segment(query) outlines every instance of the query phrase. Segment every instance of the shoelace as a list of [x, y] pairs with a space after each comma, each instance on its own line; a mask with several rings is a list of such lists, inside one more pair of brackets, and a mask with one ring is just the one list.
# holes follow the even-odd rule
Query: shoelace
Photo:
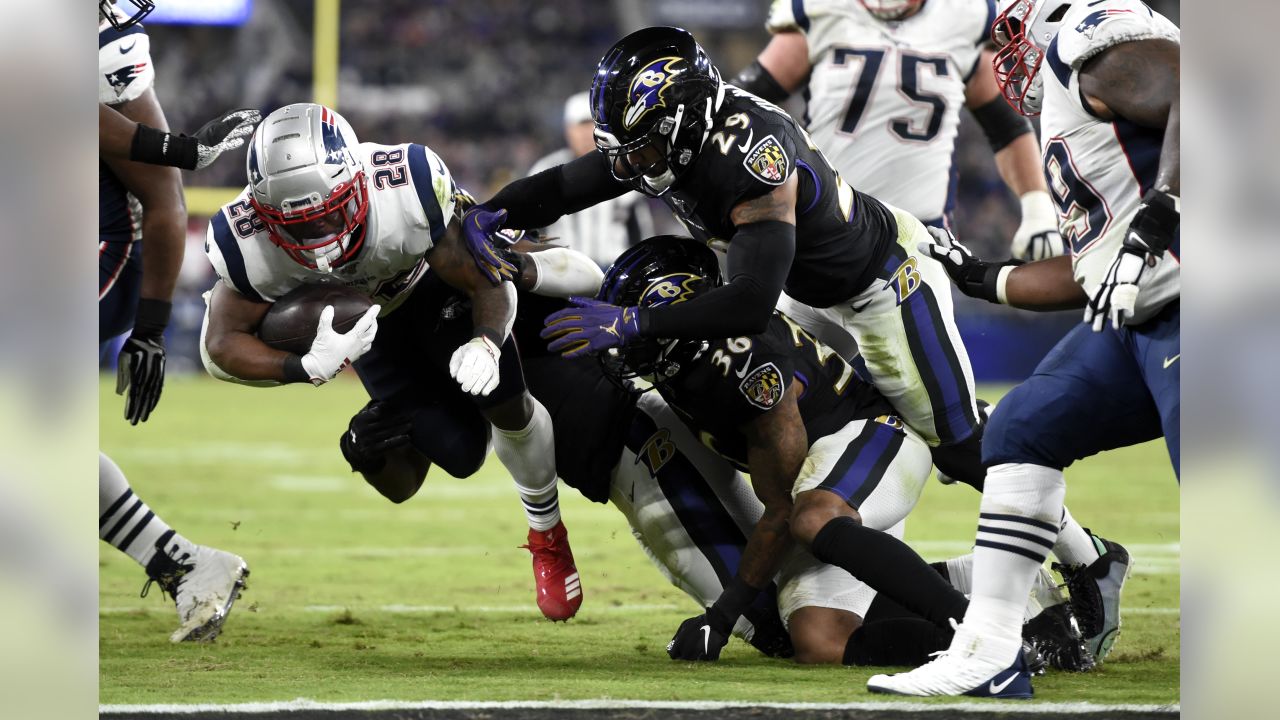
[[[140, 594], [141, 599], [147, 597], [152, 584], [158, 581], [161, 588], [162, 596], [167, 596], [176, 601], [176, 592], [188, 573], [194, 568], [194, 563], [185, 563], [191, 556], [190, 552], [185, 552], [178, 556], [178, 546], [175, 545], [164, 553], [174, 562], [176, 568], [175, 572], [163, 574], [158, 578], [149, 578], [144, 585]], [[172, 589], [165, 587], [172, 582]]]
[[1101, 631], [1104, 620], [1101, 594], [1095, 581], [1088, 571], [1088, 567], [1084, 565], [1069, 565], [1054, 563], [1052, 568], [1061, 574], [1068, 592], [1071, 606], [1083, 637], [1092, 637]]

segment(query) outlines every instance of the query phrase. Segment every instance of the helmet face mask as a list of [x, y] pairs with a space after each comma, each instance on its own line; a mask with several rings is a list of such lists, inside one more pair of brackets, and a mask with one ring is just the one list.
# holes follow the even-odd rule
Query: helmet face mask
[[[718, 260], [710, 248], [690, 238], [677, 236], [657, 236], [645, 240], [624, 252], [607, 271], [596, 299], [622, 306], [654, 307], [681, 303], [719, 285], [721, 281]], [[684, 340], [640, 337], [620, 348], [614, 348], [598, 356], [605, 375], [625, 386], [625, 380], [640, 377], [656, 385], [676, 377], [708, 346], [702, 340]]]
[[600, 61], [590, 94], [597, 150], [607, 157], [613, 177], [654, 198], [665, 193], [692, 164], [707, 137], [714, 114], [722, 102], [724, 92], [719, 73], [706, 54], [689, 33], [679, 28], [651, 27], [632, 33], [615, 44]]
[[859, 0], [866, 10], [878, 19], [885, 21], [892, 21], [901, 20], [919, 8], [925, 0]]
[[153, 0], [128, 0], [134, 7], [133, 13], [123, 20], [117, 17], [114, 10], [117, 0], [99, 0], [100, 21], [105, 19], [118, 31], [123, 31], [140, 22], [156, 8]]
[[997, 85], [1003, 97], [1019, 113], [1031, 117], [1039, 115], [1042, 109], [1044, 90], [1040, 71], [1047, 50], [1072, 4], [1071, 0], [1005, 0], [1007, 6], [997, 17], [991, 29], [991, 38], [997, 49], [993, 62]]
[[280, 108], [262, 121], [250, 142], [247, 165], [250, 187], [250, 202], [265, 225], [272, 242], [286, 252], [291, 259], [311, 269], [329, 273], [356, 255], [362, 246], [369, 206], [365, 171], [353, 152], [359, 143], [348, 123], [335, 112], [320, 105], [301, 103]]

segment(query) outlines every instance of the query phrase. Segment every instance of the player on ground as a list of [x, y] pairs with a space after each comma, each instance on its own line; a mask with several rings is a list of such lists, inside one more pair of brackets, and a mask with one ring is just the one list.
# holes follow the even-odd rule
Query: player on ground
[[[105, 156], [100, 162], [99, 219], [99, 343], [132, 330], [119, 355], [117, 392], [128, 392], [124, 416], [133, 424], [146, 421], [158, 403], [163, 387], [165, 360], [163, 334], [169, 318], [171, 298], [183, 256], [187, 220], [179, 171]], [[216, 637], [242, 588], [249, 569], [239, 556], [192, 543], [167, 525], [132, 489], [117, 464], [100, 452], [99, 469], [99, 537], [143, 565], [149, 578], [143, 594], [154, 581], [175, 601], [181, 623], [170, 640], [210, 640]], [[99, 103], [117, 115], [161, 129], [168, 127], [151, 85], [154, 77], [145, 30], [104, 0], [99, 7]]]
[[[729, 463], [698, 442], [657, 392], [639, 394], [605, 375], [594, 358], [560, 359], [537, 337], [544, 317], [565, 302], [522, 292], [514, 331], [530, 391], [548, 408], [555, 429], [557, 470], [562, 479], [592, 501], [613, 503], [627, 518], [633, 533], [663, 575], [703, 608], [711, 606], [735, 577], [749, 533], [764, 509], [744, 479]], [[838, 567], [817, 564], [808, 553], [795, 552], [777, 578], [735, 624], [733, 632], [770, 656], [793, 657], [798, 661], [872, 665], [898, 665], [926, 661], [928, 654], [946, 647], [951, 635], [871, 590]], [[420, 450], [422, 432], [403, 402], [394, 399], [371, 402], [353, 417], [339, 444], [351, 467], [392, 502], [404, 502], [419, 490], [431, 462]], [[1040, 583], [1029, 611], [1038, 629], [1070, 615], [1064, 602], [1050, 581]], [[933, 565], [960, 590], [966, 591], [971, 555]], [[516, 282], [522, 291], [539, 285], [541, 274], [526, 261]], [[441, 326], [467, 323], [448, 302], [442, 304]], [[525, 242], [512, 257], [541, 259], [540, 246]], [[460, 407], [454, 425], [483, 421]], [[1055, 658], [1051, 645], [1041, 645], [1042, 652]]]
[[[976, 541], [972, 603], [947, 655], [909, 673], [871, 678], [871, 690], [914, 695], [955, 695], [1003, 681], [1014, 658], [1012, 604], [1055, 539], [1065, 488], [1063, 468], [1084, 456], [1165, 436], [1175, 473], [1179, 472], [1180, 350], [1179, 226], [1180, 222], [1179, 80], [1180, 33], [1176, 26], [1137, 0], [1082, 2], [1016, 0], [1008, 3], [992, 29], [1000, 50], [994, 62], [1003, 95], [1024, 114], [1041, 113], [1043, 160], [1072, 256], [1018, 266], [984, 263], [946, 236], [929, 251], [945, 260], [962, 291], [977, 297], [1031, 309], [1086, 308], [1085, 321], [1059, 342], [1028, 380], [1010, 392], [994, 413], [983, 444], [983, 459], [989, 468]], [[1086, 621], [1099, 657], [1105, 656], [1118, 630], [1118, 607], [1102, 603]], [[1111, 562], [1108, 553], [1086, 571], [1089, 576], [1116, 587], [1124, 581], [1125, 564]]]
[[[359, 143], [348, 123], [331, 108], [303, 102], [282, 108], [267, 116], [252, 139], [247, 157], [248, 187], [211, 218], [206, 248], [219, 279], [210, 294], [202, 349], [211, 372], [222, 379], [262, 384], [330, 381], [352, 361], [373, 400], [409, 400], [430, 422], [423, 423], [432, 460], [460, 478], [477, 471], [484, 458], [488, 427], [453, 425], [456, 406], [476, 403], [494, 429], [494, 449], [515, 480], [529, 523], [539, 607], [552, 620], [566, 620], [575, 613], [583, 600], [558, 504], [552, 428], [545, 408], [525, 391], [516, 348], [508, 333], [515, 314], [515, 291], [511, 284], [491, 285], [479, 272], [462, 246], [453, 213], [458, 190], [442, 160], [423, 145]], [[378, 303], [345, 335], [332, 330], [332, 309], [322, 313], [311, 350], [303, 356], [270, 348], [255, 336], [263, 317], [277, 299], [301, 284], [337, 282], [360, 289]], [[445, 338], [433, 334], [438, 294], [456, 287], [471, 299], [471, 323], [461, 337]], [[438, 282], [421, 283], [430, 268]], [[582, 255], [583, 262], [598, 276], [593, 263]]]
[[935, 462], [951, 476], [981, 479], [981, 467], [972, 371], [952, 315], [951, 294], [942, 265], [915, 248], [929, 234], [918, 220], [846, 185], [793, 119], [775, 106], [722, 82], [714, 65], [689, 33], [678, 28], [652, 27], [622, 38], [602, 59], [591, 91], [598, 152], [512, 183], [467, 217], [468, 243], [480, 264], [490, 265], [489, 235], [495, 227], [540, 228], [560, 216], [635, 190], [663, 199], [698, 240], [727, 251], [728, 283], [687, 302], [656, 308], [620, 307], [589, 300], [559, 327], [583, 338], [567, 354], [595, 352], [643, 338], [723, 338], [764, 331], [783, 290], [800, 302], [825, 311], [827, 321], [855, 337], [877, 388], [889, 398], [900, 415], [935, 448]]
[[[895, 415], [889, 403], [832, 350], [820, 344], [784, 315], [774, 314], [764, 332], [711, 341], [642, 339], [603, 357], [606, 371], [621, 378], [641, 376], [652, 384], [683, 421], [721, 455], [748, 473], [764, 508], [742, 553], [738, 571], [706, 613], [683, 622], [668, 650], [674, 659], [716, 660], [736, 620], [777, 574], [795, 541], [821, 563], [835, 565], [919, 616], [918, 631], [930, 637], [949, 632], [951, 619], [962, 616], [967, 599], [900, 540], [902, 522], [916, 503], [932, 465], [927, 444]], [[681, 304], [719, 285], [720, 271], [713, 251], [689, 239], [669, 236], [649, 239], [620, 256], [606, 275], [598, 297], [606, 302], [643, 307]], [[784, 583], [779, 600], [798, 648], [816, 645], [818, 656], [843, 657], [858, 613], [856, 593], [831, 593], [829, 572], [816, 562]], [[553, 340], [548, 349], [558, 352], [580, 340], [559, 321], [550, 323], [541, 335]], [[807, 607], [803, 614], [792, 614], [784, 601], [824, 597], [824, 607]], [[570, 318], [571, 310], [551, 316]]]
[[929, 226], [950, 227], [958, 175], [953, 163], [962, 107], [967, 107], [986, 134], [1002, 178], [1021, 203], [1022, 221], [1012, 240], [1013, 257], [1034, 260], [1063, 254], [1065, 250], [1040, 165], [1032, 126], [1001, 99], [990, 68], [989, 29], [995, 15], [995, 1], [955, 0], [810, 0], [803, 2], [773, 1], [766, 27], [774, 35], [755, 63], [740, 74], [733, 84], [775, 103], [806, 86], [805, 126], [844, 179], [862, 191], [911, 213]]

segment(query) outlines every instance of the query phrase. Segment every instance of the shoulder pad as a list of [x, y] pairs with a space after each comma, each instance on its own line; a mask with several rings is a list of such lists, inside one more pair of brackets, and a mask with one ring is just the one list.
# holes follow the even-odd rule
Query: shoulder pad
[[438, 241], [443, 234], [447, 225], [453, 217], [457, 188], [448, 169], [440, 158], [426, 146], [408, 143], [405, 147], [410, 172], [417, 195], [428, 220], [432, 242]]
[[1144, 4], [1135, 0], [1114, 0], [1103, 7], [1083, 6], [1083, 11], [1070, 13], [1056, 37], [1057, 53], [1060, 60], [1077, 71], [1085, 61], [1111, 47], [1126, 42], [1145, 39], [1168, 39], [1178, 43], [1180, 36], [1177, 27], [1161, 16], [1154, 13]]
[[[231, 217], [235, 211], [244, 201], [244, 194], [236, 200], [224, 206], [211, 217], [207, 231], [205, 243], [205, 252], [218, 277], [246, 298], [258, 302], [272, 301], [258, 292], [249, 279], [248, 270], [237, 233], [233, 230]], [[242, 219], [251, 217], [241, 212]]]
[[137, 98], [153, 85], [155, 73], [149, 51], [149, 38], [140, 24], [120, 32], [109, 26], [99, 32], [99, 71], [98, 75], [99, 101], [110, 105], [123, 103]]

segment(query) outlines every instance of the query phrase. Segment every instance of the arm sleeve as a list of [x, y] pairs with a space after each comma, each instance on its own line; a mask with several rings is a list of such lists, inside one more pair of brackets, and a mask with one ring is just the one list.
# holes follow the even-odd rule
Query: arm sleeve
[[494, 210], [504, 209], [509, 212], [504, 227], [516, 229], [534, 229], [548, 226], [564, 215], [576, 212], [622, 195], [630, 189], [613, 177], [604, 155], [598, 152], [591, 152], [570, 162], [509, 183], [484, 205]]
[[998, 152], [1023, 135], [1034, 132], [1030, 122], [1023, 116], [1014, 110], [1000, 95], [972, 110], [972, 115], [982, 129], [993, 151]]
[[725, 337], [763, 332], [781, 293], [795, 253], [795, 225], [778, 221], [765, 221], [740, 226], [731, 241], [728, 259], [729, 282], [685, 303], [640, 310], [639, 325], [642, 336], [695, 339]]

